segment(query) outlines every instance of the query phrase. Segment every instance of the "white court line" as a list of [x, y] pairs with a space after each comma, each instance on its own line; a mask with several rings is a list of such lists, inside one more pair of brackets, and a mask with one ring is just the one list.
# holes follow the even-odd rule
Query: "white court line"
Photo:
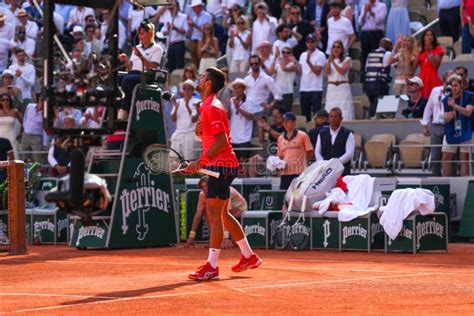
[[[86, 295], [66, 294], [57, 294], [37, 293], [0, 293], [0, 296], [19, 296], [48, 297], [62, 297], [81, 298], [85, 298], [87, 299], [92, 297], [90, 295]], [[114, 299], [118, 297], [106, 296], [94, 296], [94, 298], [109, 299]]]
[[[56, 305], [38, 308], [18, 310], [13, 311], [17, 313], [58, 309], [88, 305], [93, 305], [105, 303], [112, 303], [135, 300], [152, 299], [196, 295], [197, 295], [227, 291], [233, 289], [225, 288], [227, 289], [209, 290], [168, 294], [164, 294], [148, 296], [133, 297], [129, 297], [107, 300], [74, 304], [64, 305]], [[294, 287], [312, 285], [330, 283], [338, 283], [358, 281], [366, 281], [384, 279], [410, 277], [414, 276], [418, 277], [422, 276], [435, 275], [440, 273], [413, 273], [411, 274], [405, 274], [382, 276], [375, 277], [355, 278], [329, 280], [305, 282], [301, 282], [278, 284], [265, 285], [237, 288], [241, 291], [275, 288], [279, 288]], [[89, 298], [94, 298], [93, 296]]]
[[[172, 266], [196, 266], [196, 263], [166, 263], [166, 264], [154, 262], [143, 262], [145, 263], [123, 261], [121, 262], [90, 261], [80, 260], [71, 261], [55, 260], [46, 260], [48, 261], [32, 259], [27, 261], [42, 262], [46, 264], [50, 262], [65, 264], [79, 264], [122, 265], [138, 265], [161, 266], [165, 265]], [[284, 270], [299, 270], [303, 271], [310, 270], [331, 271], [340, 272], [341, 270], [336, 268], [304, 267], [293, 267], [275, 266], [263, 265], [264, 268]], [[369, 269], [343, 269], [341, 271], [356, 272], [365, 272], [384, 273], [388, 272], [393, 273], [412, 273], [414, 270], [391, 270]], [[437, 274], [454, 275], [472, 275], [469, 273], [462, 273], [459, 271], [466, 272], [463, 270], [449, 270], [452, 272], [436, 272]], [[308, 260], [288, 259], [284, 259], [290, 261], [323, 262], [325, 260]], [[348, 263], [351, 261], [331, 261], [329, 262], [344, 263]], [[431, 273], [434, 271], [426, 271], [420, 270], [419, 273]], [[380, 264], [401, 264], [399, 263], [381, 262]], [[377, 264], [378, 262], [369, 261], [364, 263], [373, 263]], [[405, 265], [410, 263], [401, 263]], [[435, 266], [438, 264], [431, 264]]]

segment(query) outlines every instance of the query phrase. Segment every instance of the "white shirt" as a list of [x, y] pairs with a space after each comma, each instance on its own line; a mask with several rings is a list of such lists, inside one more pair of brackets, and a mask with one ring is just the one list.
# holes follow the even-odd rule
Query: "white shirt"
[[[345, 153], [342, 156], [338, 157], [338, 158], [342, 164], [345, 164], [351, 161], [352, 157], [353, 157], [355, 146], [354, 136], [352, 132], [351, 132], [348, 137], [346, 143], [345, 149]], [[317, 140], [315, 152], [316, 161], [325, 160], [322, 155], [321, 152], [321, 137], [319, 133]], [[334, 143], [339, 132], [341, 128], [341, 127], [334, 131], [329, 127], [329, 129], [331, 137], [331, 144], [334, 145]]]
[[147, 17], [145, 11], [143, 10], [133, 10], [132, 7], [129, 11], [128, 15], [128, 19], [130, 22], [130, 30], [128, 31], [132, 32], [135, 31], [143, 20], [143, 19]]
[[[189, 26], [187, 22], [187, 15], [183, 13], [179, 12], [178, 12], [176, 16], [174, 17], [173, 24], [174, 28], [171, 32], [170, 37], [170, 43], [175, 43], [185, 41], [186, 37], [186, 33], [188, 32]], [[168, 32], [168, 26], [166, 22], [163, 27], [162, 32]], [[179, 33], [176, 29], [181, 29], [181, 28], [185, 30], [184, 34]]]
[[176, 107], [173, 106], [171, 113], [172, 116], [175, 112], [177, 116], [176, 123], [176, 128], [175, 133], [178, 132], [185, 133], [190, 132], [194, 132], [195, 127], [196, 123], [192, 121], [192, 116], [195, 116], [197, 114], [197, 110], [196, 105], [200, 100], [196, 98], [191, 98], [188, 103], [188, 107], [191, 109], [191, 114], [189, 114], [184, 98], [182, 98], [177, 100], [178, 105], [178, 109], [176, 111]]
[[[243, 45], [242, 42], [236, 37], [234, 37], [233, 42], [234, 46], [232, 52], [232, 59], [240, 61], [244, 60], [248, 60], [250, 56], [250, 46], [247, 50]], [[247, 29], [243, 33], [239, 32], [238, 35], [243, 40], [241, 41], [246, 42], [248, 38], [251, 34]]]
[[[28, 58], [27, 58], [29, 63], [30, 62], [35, 50], [36, 43], [33, 39], [26, 37], [25, 36], [25, 40], [22, 43], [21, 41], [15, 42], [13, 38], [10, 42], [11, 49], [12, 48], [22, 48], [25, 52]], [[12, 58], [13, 62], [16, 62], [16, 58], [14, 54], [13, 53]]]
[[85, 26], [85, 18], [89, 15], [91, 15], [95, 17], [94, 10], [91, 8], [87, 7], [83, 7], [80, 11], [78, 6], [70, 11], [69, 18], [69, 20], [67, 24], [68, 28], [70, 28], [75, 25], [78, 25]]
[[[203, 9], [199, 14], [200, 15], [196, 15], [193, 10], [190, 15], [192, 19], [193, 23], [201, 29], [203, 29], [204, 25], [208, 23], [212, 23], [212, 15]], [[193, 27], [192, 28], [191, 40], [195, 40], [199, 41], [202, 37], [202, 32], [197, 29], [199, 28]]]
[[222, 17], [224, 12], [223, 9], [221, 2], [221, 0], [207, 0], [206, 11], [218, 18]]
[[[311, 69], [307, 62], [307, 58], [308, 50], [307, 52], [302, 53], [299, 60], [302, 70], [300, 86], [300, 91], [308, 92], [311, 91], [323, 91], [323, 70], [318, 77]], [[317, 49], [311, 54], [310, 60], [313, 65], [324, 67], [326, 63], [326, 58], [323, 52]]]
[[328, 44], [326, 52], [329, 55], [334, 42], [337, 40], [341, 40], [344, 46], [345, 53], [349, 48], [349, 37], [354, 34], [354, 30], [351, 21], [342, 16], [336, 21], [333, 17], [329, 18], [327, 22], [328, 32]]
[[[232, 143], [236, 144], [240, 144], [250, 142], [252, 138], [253, 120], [249, 120], [240, 113], [238, 113], [234, 104], [235, 100], [235, 96], [230, 99], [230, 105], [229, 110], [231, 114], [229, 122], [230, 129], [231, 135]], [[253, 114], [253, 110], [249, 103], [246, 101], [241, 104], [241, 109], [245, 111]]]
[[5, 23], [3, 27], [0, 27], [0, 39], [4, 39], [9, 41], [13, 39], [15, 31], [12, 25]]
[[9, 63], [9, 57], [10, 45], [10, 41], [2, 38], [0, 38], [0, 71], [3, 72], [7, 67]]
[[[100, 128], [101, 124], [97, 122], [91, 118], [86, 122], [86, 118], [83, 116], [81, 119], [81, 126], [83, 126], [85, 128], [92, 128], [90, 129], [96, 128]], [[84, 114], [89, 113], [93, 118], [94, 116], [95, 111], [99, 111], [99, 108], [97, 107], [88, 107], [85, 112]]]
[[[22, 99], [31, 99], [31, 90], [34, 85], [36, 77], [36, 72], [34, 67], [30, 64], [26, 63], [22, 66], [15, 63], [10, 66], [8, 70], [12, 71], [15, 76], [14, 83], [15, 87], [19, 88], [22, 93]], [[21, 72], [21, 76], [19, 77], [16, 76], [16, 71], [18, 68]]]
[[[384, 31], [385, 22], [385, 18], [387, 14], [387, 9], [385, 4], [381, 2], [376, 1], [371, 7], [371, 9], [374, 14], [375, 15], [371, 15], [370, 13], [364, 14], [366, 11], [364, 6], [360, 15], [358, 21], [361, 26], [361, 31], [370, 31], [379, 30]], [[364, 15], [365, 14], [365, 22], [363, 21]]]
[[[127, 37], [126, 33], [126, 29], [122, 22], [120, 20], [118, 23], [119, 36], [118, 37], [118, 48], [122, 49], [124, 47]], [[107, 31], [108, 31], [109, 23], [102, 22], [100, 26], [100, 40], [103, 48], [108, 48], [109, 46], [108, 41], [106, 41]]]
[[26, 37], [36, 40], [39, 29], [36, 23], [31, 21], [27, 21], [26, 25], [23, 27], [25, 27]]
[[[433, 88], [430, 95], [426, 105], [424, 109], [423, 117], [420, 121], [420, 125], [427, 126], [430, 122], [433, 124], [444, 124], [444, 114], [444, 107], [442, 101], [444, 99], [443, 90], [443, 86], [440, 86]], [[443, 118], [441, 122], [440, 118]]]
[[64, 32], [64, 19], [59, 13], [55, 12], [53, 12], [53, 21], [55, 26], [60, 34], [63, 34]]
[[245, 0], [222, 0], [222, 7], [225, 8], [230, 9], [234, 4], [238, 4], [241, 8], [244, 8], [247, 1]]
[[[156, 44], [152, 44], [148, 49], [143, 49], [142, 45], [138, 45], [137, 47], [141, 53], [148, 61], [153, 62], [160, 64], [161, 63], [162, 53], [163, 51], [161, 47], [155, 43]], [[132, 66], [131, 70], [134, 70], [143, 71], [143, 64], [141, 59], [133, 52], [130, 58], [131, 63], [132, 61]]]
[[274, 55], [276, 55], [277, 49], [277, 47], [281, 54], [283, 48], [288, 47], [292, 49], [298, 44], [297, 40], [295, 38], [291, 37], [286, 41], [283, 41], [279, 39], [274, 42], [273, 44], [272, 51]]
[[[275, 65], [276, 72], [275, 81], [280, 90], [283, 95], [286, 94], [293, 94], [294, 92], [294, 83], [296, 75], [296, 71], [283, 71], [281, 68], [280, 62], [278, 60]], [[294, 62], [290, 62], [285, 66], [287, 67], [291, 67], [295, 65], [295, 63]]]
[[268, 22], [265, 18], [262, 22], [258, 18], [253, 22], [253, 26], [252, 28], [253, 32], [252, 37], [252, 55], [256, 51], [260, 44], [264, 41], [269, 41], [271, 44], [275, 40], [276, 36], [276, 28], [278, 27], [278, 23], [276, 18], [268, 16], [269, 20]]
[[281, 93], [273, 78], [265, 74], [263, 70], [260, 70], [259, 75], [255, 80], [252, 73], [248, 75], [244, 78], [247, 88], [246, 92], [247, 96], [247, 101], [252, 109], [251, 113], [257, 113], [263, 110], [262, 104], [266, 104], [268, 101], [271, 92], [276, 100], [282, 100]]

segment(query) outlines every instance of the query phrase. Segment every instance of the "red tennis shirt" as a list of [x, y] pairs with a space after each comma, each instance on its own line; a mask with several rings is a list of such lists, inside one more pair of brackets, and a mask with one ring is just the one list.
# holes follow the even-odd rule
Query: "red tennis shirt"
[[208, 151], [216, 141], [216, 134], [225, 133], [228, 139], [228, 144], [219, 154], [206, 164], [206, 166], [217, 166], [222, 167], [235, 168], [239, 166], [238, 161], [231, 145], [231, 140], [230, 129], [226, 111], [214, 93], [206, 98], [200, 108], [201, 121], [202, 125], [202, 132], [201, 139], [202, 141], [203, 155], [207, 154]]

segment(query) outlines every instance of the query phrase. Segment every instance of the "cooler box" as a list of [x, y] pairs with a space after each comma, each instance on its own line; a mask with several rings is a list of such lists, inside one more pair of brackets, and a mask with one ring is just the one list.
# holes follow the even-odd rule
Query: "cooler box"
[[246, 211], [241, 214], [241, 224], [248, 241], [252, 248], [262, 248], [267, 249], [275, 247], [275, 236], [277, 229], [281, 222], [282, 218], [282, 211], [267, 211], [257, 210], [255, 211]]
[[259, 193], [259, 209], [262, 210], [280, 210], [282, 209], [285, 198], [286, 190], [260, 190]]
[[386, 235], [385, 236], [385, 252], [410, 252], [414, 253], [424, 251], [441, 250], [448, 251], [448, 226], [447, 228], [448, 218], [444, 212], [436, 212], [429, 215], [423, 216], [419, 214], [410, 215], [407, 219], [404, 220], [402, 229], [398, 236], [393, 240]]
[[322, 217], [318, 212], [316, 216], [311, 217], [311, 249], [323, 249], [340, 250], [340, 238], [339, 231], [338, 211], [327, 211]]

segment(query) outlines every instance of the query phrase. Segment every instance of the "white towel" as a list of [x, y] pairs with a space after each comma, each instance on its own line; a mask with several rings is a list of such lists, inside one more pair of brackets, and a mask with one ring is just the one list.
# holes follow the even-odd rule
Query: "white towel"
[[286, 166], [286, 162], [283, 160], [282, 160], [276, 156], [269, 156], [267, 159], [267, 161], [266, 166], [268, 170], [272, 172], [278, 169], [284, 169]]
[[413, 211], [417, 210], [423, 215], [425, 215], [433, 213], [435, 209], [435, 205], [434, 194], [429, 190], [418, 188], [414, 189], [409, 188], [405, 189], [400, 189], [393, 191], [386, 205], [380, 208], [382, 215], [380, 219], [380, 223], [383, 227], [388, 236], [392, 239], [395, 239], [403, 227], [403, 220], [409, 216]]
[[348, 191], [347, 196], [352, 205], [343, 205], [339, 207], [340, 209], [338, 216], [339, 221], [343, 222], [347, 222], [376, 210], [376, 206], [369, 207], [373, 195], [375, 178], [365, 174], [352, 176], [345, 176], [343, 179], [347, 186]]

